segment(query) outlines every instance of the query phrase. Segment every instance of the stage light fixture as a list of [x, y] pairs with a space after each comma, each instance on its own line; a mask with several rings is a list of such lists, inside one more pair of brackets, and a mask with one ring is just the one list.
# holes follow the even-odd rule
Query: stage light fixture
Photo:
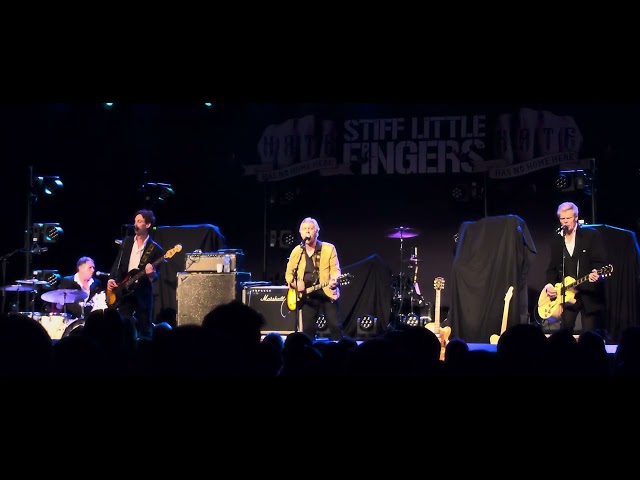
[[295, 243], [295, 237], [292, 231], [290, 230], [281, 230], [280, 233], [280, 240], [279, 242], [280, 248], [291, 248]]
[[575, 169], [573, 170], [561, 170], [555, 181], [556, 188], [563, 192], [568, 192], [579, 191], [587, 195], [592, 195], [592, 179], [586, 171], [581, 169]]
[[366, 314], [361, 317], [358, 317], [356, 323], [356, 337], [359, 338], [371, 337], [377, 334], [377, 328], [378, 318], [370, 314]]
[[375, 325], [377, 322], [377, 318], [376, 318], [371, 315], [368, 314], [361, 317], [358, 317], [357, 321], [359, 326], [361, 330], [366, 332], [374, 329]]
[[33, 271], [33, 278], [40, 281], [47, 281], [47, 287], [51, 288], [57, 286], [61, 280], [61, 276], [58, 270], [50, 270], [44, 269], [46, 270], [37, 270]]
[[46, 196], [50, 196], [63, 187], [63, 182], [61, 181], [59, 176], [38, 176], [34, 178], [39, 191]]
[[166, 202], [171, 196], [176, 195], [171, 185], [166, 183], [147, 182], [142, 185], [140, 189], [143, 193], [145, 197], [145, 201], [153, 204]]
[[64, 232], [59, 223], [34, 223], [32, 226], [32, 242], [35, 243], [41, 241], [45, 243], [54, 243], [58, 241]]
[[326, 319], [324, 314], [320, 314], [317, 319], [316, 322], [316, 329], [319, 330], [323, 330], [327, 328], [327, 324]]

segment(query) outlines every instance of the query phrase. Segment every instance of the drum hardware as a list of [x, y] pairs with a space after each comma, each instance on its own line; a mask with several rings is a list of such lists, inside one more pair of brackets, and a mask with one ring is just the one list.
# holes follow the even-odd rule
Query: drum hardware
[[[407, 292], [411, 293], [413, 289], [410, 287], [406, 290], [408, 280], [405, 276], [404, 267], [405, 261], [403, 252], [404, 246], [404, 239], [409, 238], [413, 238], [419, 236], [420, 232], [416, 229], [409, 227], [401, 226], [390, 229], [386, 233], [386, 238], [400, 239], [400, 263], [399, 288], [397, 292], [394, 292], [394, 298], [399, 298], [400, 301], [395, 312], [392, 306], [392, 321], [401, 320], [400, 315], [401, 314], [405, 295]], [[412, 263], [412, 268], [417, 268], [417, 261]], [[417, 252], [409, 260], [414, 257], [417, 258]]]

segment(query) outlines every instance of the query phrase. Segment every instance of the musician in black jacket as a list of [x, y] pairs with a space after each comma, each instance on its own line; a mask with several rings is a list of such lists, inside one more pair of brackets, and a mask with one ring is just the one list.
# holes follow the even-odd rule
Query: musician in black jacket
[[[107, 283], [107, 302], [110, 307], [118, 308], [123, 317], [132, 319], [137, 329], [138, 338], [151, 338], [154, 306], [153, 295], [153, 282], [159, 278], [161, 264], [154, 265], [164, 254], [162, 247], [151, 238], [149, 234], [156, 220], [152, 210], [141, 209], [137, 211], [134, 220], [135, 236], [126, 236], [123, 241], [118, 255], [111, 269], [110, 278]], [[132, 278], [140, 273], [140, 278], [128, 288], [124, 288], [127, 284], [126, 280]]]
[[[546, 274], [545, 292], [553, 302], [560, 295], [560, 303], [563, 307], [560, 319], [562, 328], [574, 330], [578, 313], [581, 312], [582, 332], [590, 330], [605, 330], [605, 296], [600, 273], [607, 262], [604, 244], [600, 234], [596, 229], [579, 225], [579, 209], [573, 202], [565, 202], [558, 205], [557, 214], [560, 224], [557, 237], [552, 240], [550, 247], [550, 258]], [[564, 302], [562, 289], [556, 289], [555, 284], [559, 283], [565, 285], [567, 276], [577, 280], [588, 275], [588, 279], [576, 286], [574, 292], [564, 293]]]

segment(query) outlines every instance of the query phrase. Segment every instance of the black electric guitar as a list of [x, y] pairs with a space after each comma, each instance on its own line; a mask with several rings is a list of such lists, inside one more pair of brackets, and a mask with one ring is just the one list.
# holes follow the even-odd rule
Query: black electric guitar
[[[140, 279], [146, 274], [144, 268], [140, 269], [134, 269], [128, 272], [117, 284], [112, 290], [106, 290], [106, 302], [108, 307], [116, 307], [123, 299], [134, 291], [138, 280]], [[152, 264], [154, 268], [166, 259], [173, 257], [178, 252], [182, 250], [182, 244], [177, 244], [176, 246], [169, 250]]]
[[[297, 302], [302, 299], [304, 294], [309, 294], [327, 286], [330, 284], [330, 280], [326, 282], [320, 283], [307, 288], [303, 291], [299, 292], [292, 288], [289, 288], [287, 294], [287, 306], [290, 311], [295, 311], [297, 308]], [[346, 273], [339, 276], [336, 280], [340, 286], [347, 285], [353, 277], [353, 275], [349, 273]]]

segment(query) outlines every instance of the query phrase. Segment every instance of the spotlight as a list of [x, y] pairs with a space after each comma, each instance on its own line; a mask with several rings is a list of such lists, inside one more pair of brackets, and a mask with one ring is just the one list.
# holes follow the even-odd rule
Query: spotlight
[[162, 203], [175, 194], [174, 190], [170, 184], [164, 183], [147, 182], [142, 185], [140, 189], [143, 193], [145, 197], [145, 201], [153, 203]]
[[290, 230], [281, 230], [280, 233], [280, 238], [279, 243], [281, 248], [291, 248], [295, 243], [295, 237], [292, 231]]
[[405, 322], [408, 326], [415, 327], [420, 326], [420, 319], [415, 313], [411, 313], [406, 316], [406, 318]]
[[327, 322], [324, 314], [320, 314], [317, 319], [316, 322], [316, 336], [321, 338], [325, 338], [329, 336], [329, 332]]
[[57, 242], [64, 232], [59, 223], [34, 223], [32, 226], [32, 241], [35, 242], [41, 241], [45, 243], [53, 243]]
[[376, 331], [378, 319], [370, 314], [365, 315], [357, 318], [357, 327], [356, 336], [361, 338], [374, 335], [377, 333]]
[[48, 287], [52, 288], [58, 285], [62, 278], [58, 271], [59, 270], [34, 270], [33, 273], [33, 278], [40, 281], [45, 281], [48, 283]]
[[41, 193], [47, 196], [50, 196], [63, 187], [63, 184], [59, 177], [60, 176], [37, 176], [35, 178], [36, 184]]
[[581, 191], [586, 195], [591, 195], [592, 191], [592, 180], [585, 170], [579, 169], [573, 170], [561, 170], [555, 181], [556, 188], [564, 192], [575, 191]]
[[52, 243], [56, 242], [63, 233], [63, 229], [59, 226], [58, 222], [53, 224], [44, 224], [44, 228], [43, 230], [44, 234], [43, 241], [46, 243]]
[[460, 201], [464, 199], [465, 193], [462, 186], [458, 185], [452, 189], [451, 194], [454, 199], [458, 201]]

